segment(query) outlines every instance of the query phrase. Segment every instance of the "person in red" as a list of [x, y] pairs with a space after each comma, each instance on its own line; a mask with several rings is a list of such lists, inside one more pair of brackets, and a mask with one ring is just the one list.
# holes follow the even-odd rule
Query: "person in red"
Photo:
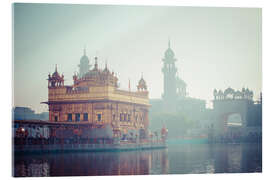
[[163, 127], [161, 130], [161, 136], [163, 141], [165, 141], [167, 137], [168, 134], [168, 130], [165, 126], [164, 124]]

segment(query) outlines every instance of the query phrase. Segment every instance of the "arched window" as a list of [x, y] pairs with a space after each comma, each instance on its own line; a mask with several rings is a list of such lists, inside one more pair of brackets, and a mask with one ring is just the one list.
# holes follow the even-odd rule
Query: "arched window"
[[77, 122], [80, 121], [80, 114], [78, 113], [75, 114], [75, 119]]
[[68, 122], [72, 122], [72, 115], [73, 114], [69, 113], [67, 119]]

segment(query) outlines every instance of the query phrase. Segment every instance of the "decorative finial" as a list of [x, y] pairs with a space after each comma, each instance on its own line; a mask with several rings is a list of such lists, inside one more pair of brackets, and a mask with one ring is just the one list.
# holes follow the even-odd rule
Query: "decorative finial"
[[95, 69], [98, 69], [97, 59], [98, 60], [97, 56], [96, 55], [95, 60]]
[[86, 56], [86, 46], [84, 44], [84, 56]]
[[170, 47], [170, 39], [169, 37], [168, 44], [169, 49]]
[[57, 63], [55, 66], [55, 72], [57, 72]]
[[107, 59], [106, 57], [105, 65], [105, 69], [107, 69]]
[[141, 72], [141, 77], [143, 80], [143, 72]]

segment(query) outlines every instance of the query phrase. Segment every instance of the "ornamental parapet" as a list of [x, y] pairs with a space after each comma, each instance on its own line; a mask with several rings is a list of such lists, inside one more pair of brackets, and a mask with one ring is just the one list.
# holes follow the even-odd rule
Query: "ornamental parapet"
[[232, 100], [230, 99], [237, 100], [235, 99], [242, 100], [253, 100], [253, 91], [252, 91], [247, 88], [242, 88], [242, 91], [238, 90], [235, 90], [229, 87], [230, 88], [225, 89], [224, 92], [221, 90], [217, 91], [219, 90], [214, 89], [213, 93], [214, 99], [215, 100]]

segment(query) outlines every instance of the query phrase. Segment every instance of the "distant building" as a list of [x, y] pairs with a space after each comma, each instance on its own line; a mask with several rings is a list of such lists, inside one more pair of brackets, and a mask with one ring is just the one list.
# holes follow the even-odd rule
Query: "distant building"
[[16, 120], [34, 120], [32, 119], [38, 120], [36, 119], [41, 120], [47, 120], [49, 119], [48, 112], [43, 112], [39, 114], [36, 114], [35, 111], [28, 107], [15, 107], [13, 110], [13, 119]]
[[98, 59], [96, 56], [94, 67], [90, 70], [89, 60], [84, 49], [84, 54], [80, 61], [79, 70], [79, 74], [74, 74], [73, 79], [73, 85], [64, 85], [64, 76], [59, 74], [56, 67], [55, 71], [52, 75], [48, 74], [48, 101], [44, 103], [49, 105], [49, 119], [51, 122], [78, 123], [86, 123], [91, 124], [94, 126], [105, 126], [109, 125], [113, 130], [115, 136], [131, 134], [134, 135], [139, 133], [140, 137], [147, 136], [149, 123], [148, 115], [149, 107], [150, 107], [146, 82], [142, 76], [137, 86], [137, 91], [133, 92], [130, 91], [120, 90], [118, 86], [118, 79], [115, 74], [108, 69], [107, 64], [103, 70], [98, 67]]
[[80, 60], [80, 64], [78, 65], [79, 69], [79, 75], [78, 75], [80, 78], [84, 76], [89, 70], [91, 66], [89, 63], [89, 59], [86, 55], [86, 51], [84, 48], [84, 53]]
[[[235, 90], [229, 87], [223, 91], [214, 89], [213, 94], [214, 98], [213, 103], [213, 116], [214, 118], [212, 122], [217, 135], [222, 135], [222, 136], [230, 134], [231, 135], [238, 133], [242, 136], [247, 136], [250, 134], [261, 134], [262, 130], [262, 95], [258, 101], [253, 101], [253, 91], [246, 88], [242, 88], [242, 90]], [[238, 117], [237, 121], [230, 121], [233, 115], [237, 115]], [[233, 129], [233, 132], [228, 130]]]
[[164, 91], [162, 95], [162, 99], [154, 99], [150, 100], [151, 103], [153, 107], [152, 109], [162, 110], [168, 112], [184, 111], [188, 111], [192, 109], [195, 110], [204, 111], [205, 109], [205, 100], [202, 100], [194, 98], [188, 97], [188, 94], [186, 90], [187, 85], [185, 81], [179, 77], [178, 70], [175, 64], [177, 60], [173, 51], [171, 48], [170, 41], [168, 43], [168, 48], [165, 52], [164, 57], [162, 60], [163, 62], [163, 66], [162, 71], [164, 75], [164, 80], [163, 78], [164, 84]]
[[[189, 97], [186, 89], [187, 85], [185, 81], [179, 77], [178, 70], [174, 63], [178, 60], [175, 58], [175, 54], [171, 47], [170, 40], [168, 43], [168, 49], [164, 52], [163, 65], [162, 71], [164, 76], [163, 83], [164, 81], [164, 87], [162, 97], [161, 99], [150, 99], [150, 104], [152, 105], [150, 113], [158, 113], [162, 112], [167, 113], [178, 113], [180, 112], [187, 115], [190, 119], [201, 120], [202, 111], [203, 113], [206, 109], [206, 104], [205, 100], [198, 99]], [[152, 125], [155, 126], [155, 124]]]

